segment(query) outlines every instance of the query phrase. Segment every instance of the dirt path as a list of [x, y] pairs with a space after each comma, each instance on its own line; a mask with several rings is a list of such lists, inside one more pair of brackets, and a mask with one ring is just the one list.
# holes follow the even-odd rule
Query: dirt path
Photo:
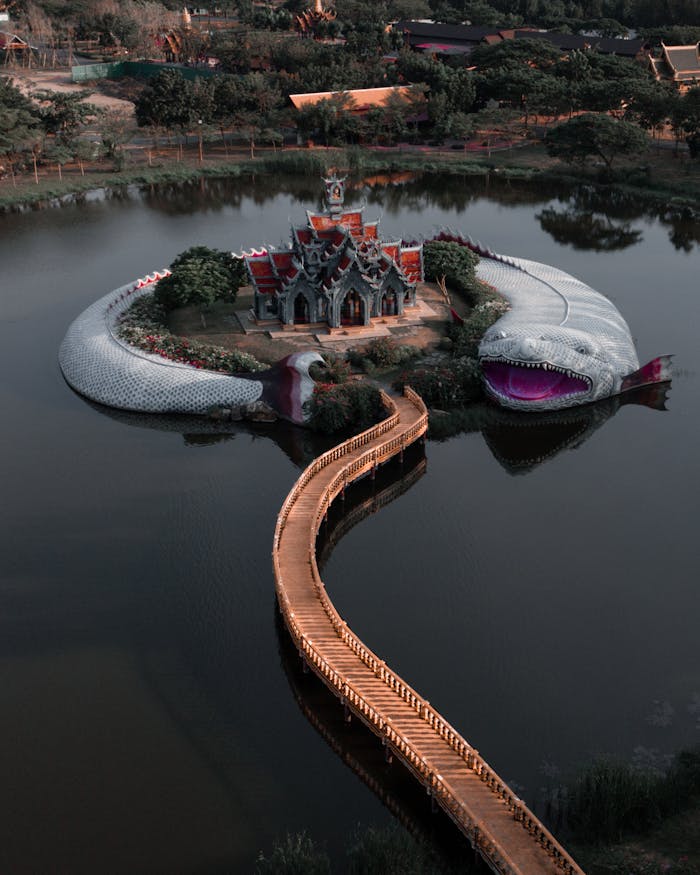
[[90, 82], [85, 85], [72, 82], [70, 70], [19, 69], [7, 70], [15, 84], [27, 93], [43, 89], [61, 92], [67, 92], [89, 94], [88, 101], [103, 109], [118, 109], [130, 115], [134, 113], [134, 104], [130, 101], [96, 92]]

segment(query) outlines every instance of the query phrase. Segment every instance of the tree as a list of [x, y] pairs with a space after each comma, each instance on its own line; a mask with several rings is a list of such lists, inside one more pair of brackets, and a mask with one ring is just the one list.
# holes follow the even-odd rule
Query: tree
[[457, 112], [448, 117], [447, 132], [450, 136], [463, 141], [465, 154], [467, 149], [467, 144], [469, 140], [475, 132], [475, 123], [474, 114]]
[[637, 124], [646, 130], [650, 130], [654, 133], [661, 129], [666, 121], [674, 115], [674, 107], [682, 99], [672, 87], [652, 81], [636, 84], [626, 108], [624, 118]]
[[495, 70], [508, 64], [527, 65], [532, 68], [545, 69], [553, 67], [561, 58], [561, 50], [544, 40], [536, 39], [518, 39], [504, 41], [490, 45], [482, 45], [476, 46], [469, 56], [470, 64], [475, 65], [480, 72]]
[[186, 131], [196, 119], [196, 112], [193, 99], [193, 85], [174, 69], [164, 69], [150, 81], [137, 100], [135, 106], [136, 119], [139, 126], [159, 126], [171, 131], [175, 129]]
[[355, 102], [351, 95], [343, 92], [322, 100], [300, 110], [296, 121], [300, 131], [307, 137], [311, 136], [317, 132], [320, 133], [326, 146], [336, 139], [343, 141], [343, 136], [350, 122], [350, 118]]
[[132, 138], [132, 121], [129, 114], [120, 109], [103, 110], [98, 118], [99, 132], [102, 143], [102, 152], [103, 156], [113, 161], [116, 170], [122, 169], [126, 158], [124, 147]]
[[423, 248], [424, 270], [426, 279], [440, 284], [445, 283], [462, 294], [469, 296], [476, 283], [476, 276], [475, 269], [479, 260], [478, 256], [465, 246], [453, 241], [437, 240], [425, 241]]
[[202, 246], [195, 246], [181, 253], [170, 266], [171, 274], [158, 282], [155, 292], [155, 300], [167, 310], [194, 304], [199, 305], [203, 311], [217, 300], [235, 301], [237, 291], [246, 280], [245, 266], [242, 258], [237, 258], [229, 253]]
[[495, 100], [499, 102], [508, 102], [512, 108], [521, 111], [524, 115], [525, 126], [527, 126], [529, 114], [529, 101], [532, 95], [536, 94], [539, 86], [545, 75], [538, 69], [516, 62], [511, 61], [502, 66], [488, 71], [486, 75], [479, 77], [478, 87], [482, 100]]
[[72, 159], [74, 154], [72, 149], [64, 142], [62, 138], [55, 138], [47, 143], [44, 150], [44, 155], [45, 159], [56, 164], [58, 172], [59, 180], [62, 180], [62, 167]]
[[13, 83], [12, 79], [0, 75], [0, 155], [7, 156], [10, 164], [10, 171], [14, 179], [14, 166], [19, 153], [33, 145], [38, 139], [40, 135], [40, 121], [38, 109]]
[[571, 114], [578, 98], [578, 88], [576, 83], [557, 76], [543, 76], [536, 84], [536, 88], [530, 93], [528, 101], [530, 110], [537, 115], [552, 117], [557, 117], [563, 114]]
[[70, 138], [82, 127], [98, 116], [98, 108], [93, 104], [83, 102], [90, 94], [51, 91], [52, 90], [40, 90], [33, 92], [32, 96], [39, 104], [42, 127], [47, 135], [63, 138]]
[[548, 153], [568, 163], [584, 165], [590, 158], [597, 157], [603, 161], [609, 171], [614, 161], [621, 156], [628, 156], [643, 153], [649, 144], [646, 134], [635, 125], [628, 122], [613, 119], [605, 115], [586, 114], [574, 118], [558, 125], [548, 131], [545, 137], [545, 143]]
[[685, 138], [691, 157], [695, 159], [700, 158], [700, 87], [694, 87], [683, 96], [677, 99], [672, 111], [672, 123], [677, 136]]
[[498, 139], [502, 137], [511, 137], [515, 132], [516, 126], [520, 127], [520, 113], [516, 110], [500, 107], [493, 102], [494, 105], [488, 105], [483, 109], [473, 114], [475, 130], [486, 139], [487, 155], [490, 157], [494, 139]]

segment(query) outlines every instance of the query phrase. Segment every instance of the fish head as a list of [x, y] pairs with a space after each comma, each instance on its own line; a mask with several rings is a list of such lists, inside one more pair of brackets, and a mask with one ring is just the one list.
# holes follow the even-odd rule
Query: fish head
[[487, 331], [480, 344], [478, 353], [486, 390], [502, 406], [512, 409], [526, 411], [555, 410], [587, 403], [609, 396], [614, 392], [615, 379], [612, 367], [601, 344], [589, 333], [568, 327], [529, 323], [525, 325], [494, 326]]
[[253, 375], [263, 383], [263, 399], [283, 418], [297, 424], [304, 424], [309, 417], [303, 405], [312, 397], [315, 384], [308, 370], [315, 363], [325, 365], [323, 358], [317, 351], [309, 351], [293, 353], [280, 360], [267, 371]]

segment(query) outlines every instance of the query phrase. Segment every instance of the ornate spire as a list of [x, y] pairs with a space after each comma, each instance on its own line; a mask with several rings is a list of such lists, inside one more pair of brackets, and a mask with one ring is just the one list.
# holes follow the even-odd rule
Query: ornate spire
[[314, 34], [318, 25], [324, 22], [329, 22], [335, 19], [336, 13], [330, 8], [323, 7], [323, 0], [314, 0], [313, 5], [300, 14], [296, 16], [296, 23], [297, 27], [303, 34], [310, 35]]
[[323, 179], [326, 190], [326, 199], [327, 205], [331, 218], [336, 220], [340, 218], [344, 202], [345, 188], [345, 177], [341, 178], [335, 175]]

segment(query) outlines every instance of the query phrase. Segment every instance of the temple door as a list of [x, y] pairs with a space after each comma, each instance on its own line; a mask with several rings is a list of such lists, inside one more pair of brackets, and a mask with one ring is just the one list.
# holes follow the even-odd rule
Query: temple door
[[309, 306], [307, 301], [303, 294], [298, 294], [294, 301], [294, 324], [307, 324], [309, 321]]
[[382, 299], [382, 316], [393, 316], [397, 314], [397, 301], [395, 292], [391, 289]]

